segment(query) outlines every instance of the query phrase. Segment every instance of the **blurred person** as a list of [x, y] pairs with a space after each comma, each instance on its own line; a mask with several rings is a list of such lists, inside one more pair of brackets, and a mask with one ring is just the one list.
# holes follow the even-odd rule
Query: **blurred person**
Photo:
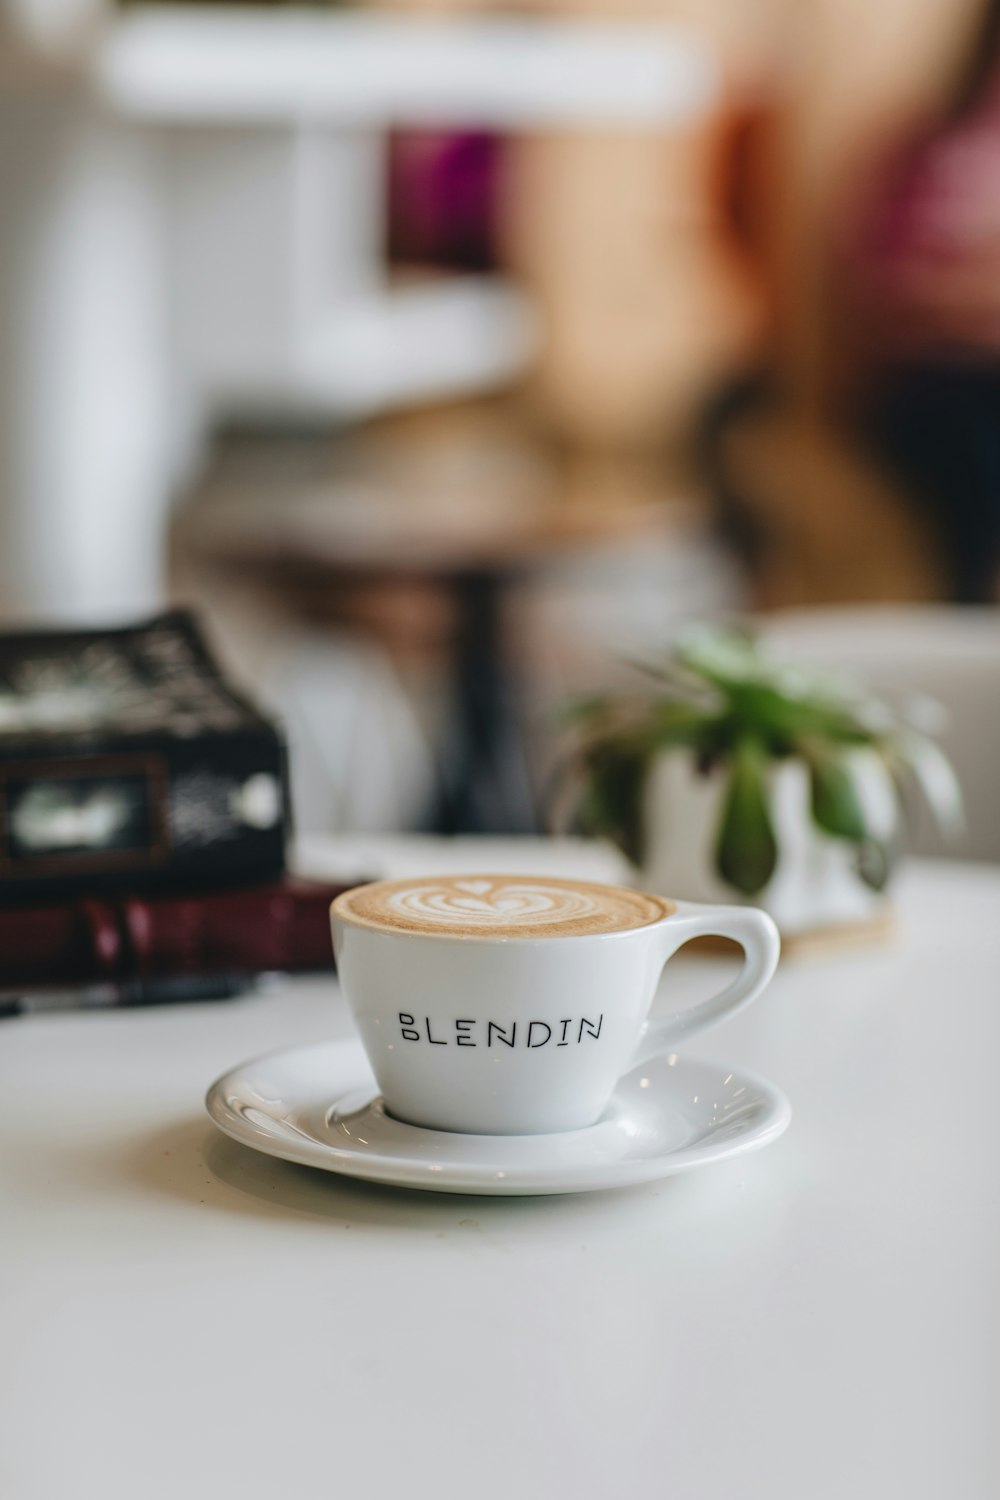
[[[700, 429], [701, 454], [722, 522], [749, 566], [755, 600], [760, 607], [830, 602], [971, 597], [973, 586], [957, 575], [951, 506], [926, 498], [928, 465], [920, 455], [904, 462], [884, 398], [896, 373], [913, 364], [913, 355], [894, 347], [881, 318], [889, 308], [875, 267], [887, 239], [875, 226], [891, 214], [904, 163], [963, 121], [989, 69], [964, 67], [970, 31], [983, 20], [983, 0], [921, 0], [918, 28], [911, 0], [891, 0], [877, 8], [819, 0], [816, 6], [789, 16], [786, 50], [723, 161], [719, 177], [720, 227], [761, 287], [769, 314], [752, 361], [722, 384], [706, 405]], [[977, 33], [976, 59], [994, 57], [988, 19]], [[988, 587], [980, 579], [973, 587], [980, 597]], [[981, 525], [984, 504], [971, 506]]]
[[1000, 0], [989, 0], [969, 59], [945, 107], [910, 140], [897, 149], [875, 173], [859, 218], [841, 257], [847, 305], [854, 331], [854, 410], [875, 454], [903, 483], [909, 496], [928, 518], [944, 549], [949, 592], [958, 603], [995, 602], [1000, 581]]

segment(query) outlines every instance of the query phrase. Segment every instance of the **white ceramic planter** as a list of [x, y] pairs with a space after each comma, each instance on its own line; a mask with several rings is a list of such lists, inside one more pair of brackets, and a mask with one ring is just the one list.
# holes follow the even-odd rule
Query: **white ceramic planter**
[[[778, 863], [768, 886], [748, 900], [767, 911], [786, 935], [875, 918], [885, 907], [885, 893], [876, 893], [857, 875], [855, 849], [850, 843], [830, 837], [817, 829], [810, 814], [808, 773], [802, 762], [787, 761], [775, 766], [770, 777], [771, 812], [778, 848]], [[646, 797], [646, 859], [641, 871], [641, 884], [652, 892], [695, 901], [732, 902], [744, 899], [721, 879], [715, 868], [715, 854], [727, 783], [723, 768], [701, 776], [692, 757], [682, 751], [663, 755], [651, 768]], [[891, 779], [877, 756], [867, 750], [852, 752], [860, 798], [874, 833], [881, 838], [892, 836], [898, 821], [898, 808]]]

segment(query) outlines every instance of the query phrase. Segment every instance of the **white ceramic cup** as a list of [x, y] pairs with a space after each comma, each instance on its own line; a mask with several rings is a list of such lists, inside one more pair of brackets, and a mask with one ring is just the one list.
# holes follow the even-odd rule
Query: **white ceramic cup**
[[[780, 952], [779, 932], [767, 914], [752, 908], [664, 902], [664, 918], [645, 925], [601, 934], [507, 936], [396, 930], [361, 921], [339, 897], [330, 912], [338, 973], [388, 1112], [402, 1121], [432, 1129], [479, 1134], [541, 1134], [587, 1127], [601, 1118], [619, 1078], [652, 1055], [677, 1048], [696, 1032], [741, 1009], [760, 994], [775, 970]], [[713, 996], [673, 1015], [647, 1019], [664, 964], [685, 942], [705, 934], [732, 939], [744, 949], [743, 968], [734, 981]]]

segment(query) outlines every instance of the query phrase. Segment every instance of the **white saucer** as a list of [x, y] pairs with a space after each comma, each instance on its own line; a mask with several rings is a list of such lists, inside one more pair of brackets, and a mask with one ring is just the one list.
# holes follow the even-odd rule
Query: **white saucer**
[[484, 1136], [440, 1132], [406, 1125], [386, 1114], [361, 1046], [353, 1041], [297, 1047], [234, 1067], [211, 1087], [205, 1104], [218, 1127], [237, 1141], [279, 1158], [370, 1181], [431, 1191], [499, 1195], [558, 1194], [607, 1189], [654, 1180], [760, 1148], [778, 1137], [788, 1125], [791, 1109], [782, 1092], [760, 1078], [670, 1053], [647, 1062], [620, 1080], [606, 1114], [592, 1127], [562, 1134], [526, 1136]]

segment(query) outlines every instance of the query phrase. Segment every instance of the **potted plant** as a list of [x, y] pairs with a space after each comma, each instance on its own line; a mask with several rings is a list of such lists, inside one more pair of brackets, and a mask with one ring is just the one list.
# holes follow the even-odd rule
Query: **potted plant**
[[571, 714], [579, 739], [577, 762], [583, 785], [578, 817], [585, 831], [613, 839], [637, 867], [648, 888], [694, 900], [750, 900], [770, 911], [786, 934], [866, 920], [878, 913], [917, 794], [921, 796], [946, 834], [961, 826], [961, 800], [953, 770], [933, 738], [908, 720], [842, 681], [772, 660], [750, 634], [730, 628], [702, 628], [684, 635], [664, 662], [642, 667], [646, 689], [627, 697], [604, 698], [577, 705]]

